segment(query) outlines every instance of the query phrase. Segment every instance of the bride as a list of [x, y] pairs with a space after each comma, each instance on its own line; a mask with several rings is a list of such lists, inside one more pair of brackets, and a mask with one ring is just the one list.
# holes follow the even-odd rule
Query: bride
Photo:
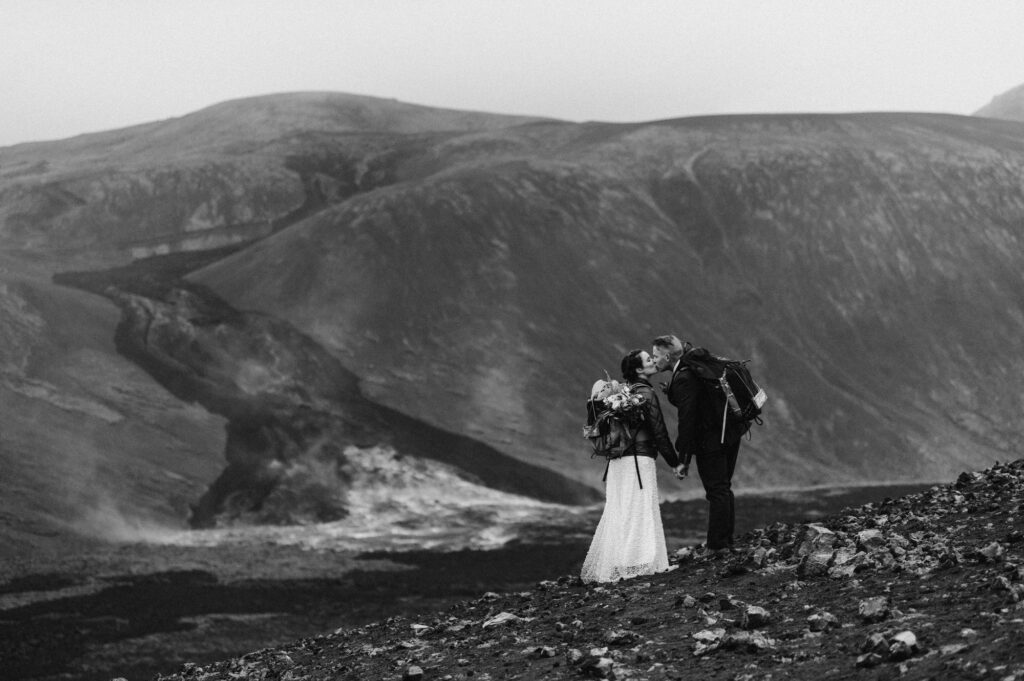
[[609, 461], [606, 479], [606, 500], [604, 510], [582, 568], [581, 576], [584, 582], [608, 582], [669, 570], [666, 545], [660, 511], [656, 472], [656, 458], [659, 452], [678, 477], [685, 474], [669, 437], [657, 396], [648, 379], [658, 371], [651, 356], [644, 350], [632, 350], [621, 361], [622, 376], [632, 390], [645, 396], [644, 417], [635, 436], [634, 443], [624, 456]]

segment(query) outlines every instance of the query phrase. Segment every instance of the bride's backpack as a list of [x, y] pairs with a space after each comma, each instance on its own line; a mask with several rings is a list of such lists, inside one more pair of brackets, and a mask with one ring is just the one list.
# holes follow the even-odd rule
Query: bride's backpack
[[629, 452], [636, 432], [636, 426], [629, 423], [625, 414], [611, 409], [605, 403], [605, 398], [621, 390], [621, 385], [616, 381], [597, 380], [592, 388], [590, 398], [587, 402], [587, 420], [583, 428], [583, 437], [590, 441], [592, 448], [592, 456], [599, 456], [609, 459], [619, 458]]
[[[597, 380], [592, 388], [590, 397], [587, 403], [587, 420], [583, 428], [583, 437], [590, 442], [592, 449], [592, 457], [600, 456], [608, 461], [632, 454], [636, 468], [638, 484], [643, 487], [633, 441], [644, 417], [643, 407], [646, 401], [644, 396], [627, 385], [614, 381]], [[608, 473], [608, 465], [606, 465], [605, 480]]]

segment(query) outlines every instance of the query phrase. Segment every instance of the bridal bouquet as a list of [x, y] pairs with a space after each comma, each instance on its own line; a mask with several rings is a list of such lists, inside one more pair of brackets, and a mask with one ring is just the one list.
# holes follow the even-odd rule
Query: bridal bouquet
[[643, 408], [646, 403], [646, 398], [640, 393], [631, 389], [629, 385], [615, 381], [611, 381], [604, 384], [600, 389], [593, 393], [595, 401], [602, 401], [606, 408], [606, 414], [617, 417], [632, 425], [643, 419]]
[[645, 397], [637, 392], [631, 391], [628, 385], [622, 384], [618, 384], [618, 389], [610, 393], [604, 400], [605, 404], [611, 411], [624, 414], [635, 411], [645, 403]]
[[631, 447], [636, 433], [631, 431], [638, 427], [645, 417], [644, 406], [646, 402], [645, 396], [639, 392], [630, 389], [630, 385], [610, 380], [599, 380], [594, 384], [588, 404], [588, 421], [583, 427], [583, 436], [589, 440], [593, 448], [593, 455], [609, 458], [617, 458], [624, 455]]

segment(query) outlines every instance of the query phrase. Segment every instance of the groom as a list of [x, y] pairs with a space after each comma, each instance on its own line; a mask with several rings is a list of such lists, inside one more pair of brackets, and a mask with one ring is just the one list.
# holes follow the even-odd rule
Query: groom
[[676, 446], [683, 468], [680, 478], [686, 478], [691, 458], [696, 458], [698, 472], [705, 490], [709, 508], [706, 548], [716, 555], [725, 555], [732, 552], [734, 525], [734, 499], [731, 483], [737, 460], [742, 433], [726, 432], [723, 443], [720, 429], [722, 405], [714, 402], [715, 395], [708, 390], [694, 371], [683, 363], [684, 346], [676, 336], [666, 335], [654, 339], [652, 355], [659, 371], [673, 371], [665, 390], [669, 401], [677, 409], [678, 423]]

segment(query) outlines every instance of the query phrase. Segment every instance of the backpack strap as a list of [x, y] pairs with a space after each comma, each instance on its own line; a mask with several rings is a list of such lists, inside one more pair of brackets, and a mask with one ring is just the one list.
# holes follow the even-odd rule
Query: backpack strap
[[[638, 455], [633, 454], [637, 478], [640, 489], [643, 489], [642, 480], [639, 468]], [[605, 470], [602, 478], [602, 482], [606, 482], [611, 459], [609, 458], [607, 461]]]

